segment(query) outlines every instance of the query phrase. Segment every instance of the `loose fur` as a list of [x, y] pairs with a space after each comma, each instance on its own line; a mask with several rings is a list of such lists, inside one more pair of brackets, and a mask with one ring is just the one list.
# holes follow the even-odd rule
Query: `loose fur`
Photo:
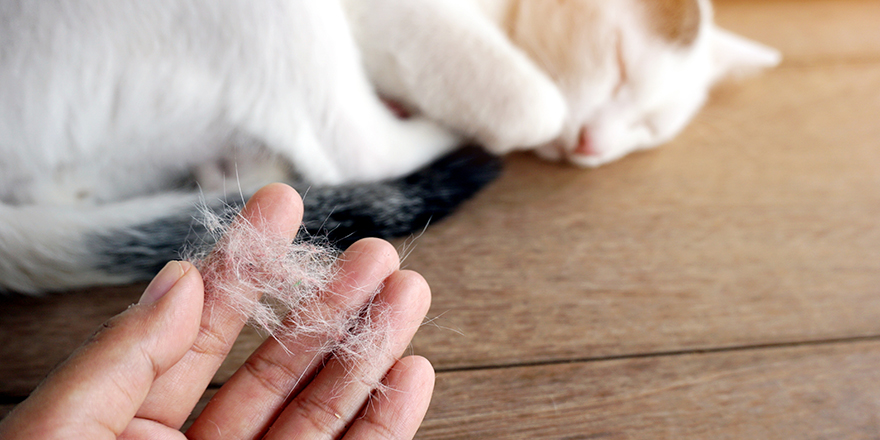
[[[392, 335], [388, 323], [389, 315], [395, 311], [379, 301], [375, 291], [362, 308], [350, 310], [332, 310], [325, 307], [328, 296], [341, 294], [332, 290], [332, 281], [338, 273], [338, 255], [335, 248], [300, 239], [292, 243], [282, 234], [275, 235], [258, 230], [233, 207], [220, 215], [204, 205], [198, 222], [212, 235], [214, 245], [201, 245], [188, 256], [199, 270], [204, 280], [206, 308], [222, 305], [237, 312], [255, 327], [285, 345], [302, 339], [327, 341], [314, 354], [319, 357], [334, 356], [351, 365], [365, 366], [377, 365], [394, 356], [389, 347]], [[373, 389], [384, 390], [380, 380], [358, 377]]]
[[[313, 194], [341, 194], [340, 185], [354, 190], [362, 183], [409, 183], [407, 176], [442, 157], [469, 139], [499, 155], [516, 149], [535, 149], [544, 157], [593, 167], [669, 140], [684, 127], [704, 101], [709, 87], [724, 76], [777, 64], [779, 53], [715, 27], [709, 1], [587, 0], [159, 0], [143, 2], [124, 0], [0, 0], [0, 237], [0, 288], [31, 292], [140, 279], [157, 261], [149, 258], [140, 266], [131, 263], [136, 255], [163, 256], [180, 242], [200, 190], [210, 201], [241, 187], [243, 196], [271, 181], [303, 181]], [[479, 177], [454, 190], [438, 214], [447, 212], [488, 181]], [[323, 199], [317, 215], [326, 219], [352, 195]], [[415, 116], [401, 120], [383, 104], [380, 94], [401, 104]], [[351, 214], [358, 219], [377, 218], [368, 210], [387, 203], [376, 197]], [[427, 192], [441, 194], [457, 182], [424, 178], [415, 180], [433, 182]], [[476, 160], [472, 173], [493, 176], [494, 164]], [[382, 234], [393, 215], [365, 230]], [[372, 224], [336, 217], [339, 226]], [[404, 221], [403, 234], [424, 226]], [[429, 208], [411, 217], [423, 220], [434, 214]]]

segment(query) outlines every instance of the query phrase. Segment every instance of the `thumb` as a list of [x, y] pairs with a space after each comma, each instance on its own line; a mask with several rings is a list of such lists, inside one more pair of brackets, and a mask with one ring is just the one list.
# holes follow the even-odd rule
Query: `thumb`
[[23, 438], [115, 438], [122, 433], [137, 412], [155, 379], [177, 363], [192, 345], [198, 333], [204, 297], [202, 280], [197, 270], [188, 262], [169, 262], [152, 281], [137, 304], [110, 320], [65, 362], [49, 375], [45, 381], [0, 424], [0, 438], [7, 434], [24, 434]]

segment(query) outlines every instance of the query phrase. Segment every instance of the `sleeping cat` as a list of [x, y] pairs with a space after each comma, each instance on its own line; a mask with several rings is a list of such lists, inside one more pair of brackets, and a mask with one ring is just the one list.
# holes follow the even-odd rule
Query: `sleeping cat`
[[[593, 167], [615, 160], [630, 152], [663, 144], [680, 132], [702, 105], [711, 86], [723, 78], [743, 75], [779, 64], [780, 54], [775, 50], [725, 31], [714, 24], [710, 0], [421, 0], [407, 3], [396, 0], [344, 0], [369, 73], [381, 93], [471, 137], [498, 154], [515, 149], [536, 149], [542, 157]], [[391, 16], [375, 12], [389, 10], [401, 12]]]
[[[731, 71], [774, 64], [776, 53], [714, 28], [708, 1], [490, 0], [156, 0], [145, 2], [118, 0], [0, 0], [0, 240], [0, 288], [31, 292], [105, 283], [123, 283], [147, 277], [192, 233], [189, 222], [201, 193], [213, 210], [228, 188], [239, 186], [242, 195], [267, 182], [297, 178], [309, 190], [306, 199], [307, 224], [329, 219], [351, 240], [361, 234], [402, 235], [447, 212], [497, 174], [497, 161], [470, 150], [433, 162], [471, 138], [498, 155], [516, 149], [537, 149], [544, 157], [565, 158], [582, 165], [599, 165], [633, 150], [661, 143], [679, 131], [701, 104], [711, 83]], [[381, 102], [378, 92], [409, 107], [419, 116], [400, 120]]]

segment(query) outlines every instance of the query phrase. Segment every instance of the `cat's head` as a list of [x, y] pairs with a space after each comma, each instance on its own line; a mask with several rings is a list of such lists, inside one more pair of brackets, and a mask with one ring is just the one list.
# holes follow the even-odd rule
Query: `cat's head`
[[518, 0], [513, 2], [506, 25], [510, 38], [550, 75], [565, 97], [570, 111], [560, 137], [537, 150], [547, 158], [564, 158], [583, 166], [596, 166], [619, 158], [630, 152], [659, 145], [671, 139], [682, 130], [703, 104], [712, 85], [727, 76], [737, 76], [777, 65], [781, 57], [777, 51], [721, 29], [714, 24], [710, 0]]

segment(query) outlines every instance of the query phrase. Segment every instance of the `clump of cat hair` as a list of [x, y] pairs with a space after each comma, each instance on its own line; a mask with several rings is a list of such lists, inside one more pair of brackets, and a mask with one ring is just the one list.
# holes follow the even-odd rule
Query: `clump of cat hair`
[[[259, 229], [231, 207], [219, 215], [206, 207], [198, 220], [214, 240], [207, 240], [203, 248], [190, 250], [186, 259], [192, 262], [201, 273], [205, 284], [206, 308], [221, 305], [236, 311], [255, 328], [286, 345], [299, 339], [327, 341], [313, 354], [323, 357], [333, 356], [362, 371], [362, 366], [378, 363], [390, 355], [387, 351], [390, 339], [389, 307], [377, 300], [378, 288], [363, 307], [341, 311], [326, 307], [327, 296], [342, 294], [332, 291], [332, 282], [339, 272], [340, 253], [336, 248], [302, 232], [293, 241], [279, 233], [274, 234]], [[377, 379], [365, 381], [381, 392], [383, 388]]]

